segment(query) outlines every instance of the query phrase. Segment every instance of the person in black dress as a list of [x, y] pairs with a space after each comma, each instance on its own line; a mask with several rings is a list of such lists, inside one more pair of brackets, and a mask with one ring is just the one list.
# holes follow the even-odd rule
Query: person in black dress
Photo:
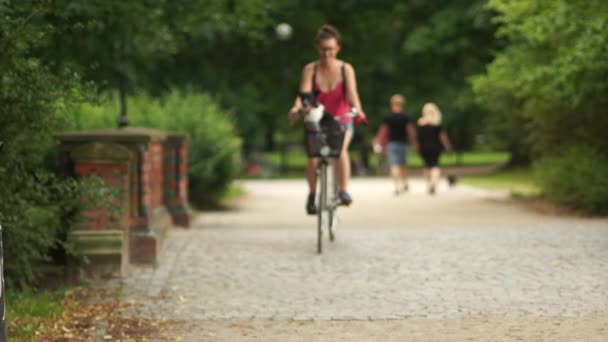
[[441, 172], [439, 166], [439, 160], [441, 153], [444, 148], [448, 151], [453, 150], [446, 132], [441, 125], [441, 113], [438, 107], [433, 103], [428, 103], [423, 106], [422, 116], [418, 121], [418, 132], [419, 150], [424, 162], [425, 167], [424, 172], [428, 185], [429, 193], [433, 195], [436, 191], [437, 182], [439, 181]]

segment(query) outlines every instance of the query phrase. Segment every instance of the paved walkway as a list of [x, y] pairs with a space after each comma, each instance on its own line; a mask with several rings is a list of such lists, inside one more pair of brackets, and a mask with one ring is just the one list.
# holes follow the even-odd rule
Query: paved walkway
[[422, 181], [413, 181], [411, 192], [399, 197], [392, 196], [390, 183], [385, 180], [353, 180], [354, 206], [342, 211], [337, 241], [331, 245], [327, 241], [323, 256], [315, 253], [315, 218], [304, 216], [305, 187], [302, 181], [252, 181], [244, 183], [250, 195], [237, 203], [236, 210], [199, 215], [191, 230], [172, 230], [166, 242], [163, 263], [158, 267], [136, 267], [124, 282], [124, 297], [143, 304], [139, 315], [175, 321], [175, 335], [189, 341], [231, 341], [238, 340], [307, 341], [472, 340], [603, 341], [608, 340], [608, 220], [546, 216], [527, 209], [509, 200], [506, 195], [460, 186], [454, 189], [441, 188], [437, 196], [426, 195]]

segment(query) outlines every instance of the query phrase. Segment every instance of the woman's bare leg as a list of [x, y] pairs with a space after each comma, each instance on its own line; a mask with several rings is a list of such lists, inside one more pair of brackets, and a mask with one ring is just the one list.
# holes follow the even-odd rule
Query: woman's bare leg
[[349, 178], [350, 180], [351, 173], [350, 156], [349, 158], [348, 148], [352, 139], [352, 133], [346, 130], [345, 134], [343, 146], [340, 156], [336, 164], [336, 169], [338, 178], [339, 188], [340, 191], [347, 191]]
[[408, 184], [408, 170], [407, 166], [403, 166], [400, 170], [400, 174], [402, 187], [403, 190], [407, 190]]
[[317, 174], [317, 170], [318, 159], [316, 158], [309, 158], [307, 166], [306, 174], [309, 188], [309, 193], [312, 194], [316, 192]]
[[441, 171], [439, 167], [432, 167], [430, 171], [430, 180], [431, 186], [435, 187], [440, 179]]
[[395, 193], [399, 193], [401, 189], [400, 184], [402, 177], [402, 171], [400, 166], [391, 166], [390, 171], [391, 176], [393, 180], [395, 187]]
[[428, 168], [424, 168], [424, 177], [427, 182], [427, 183], [429, 186], [431, 181], [430, 176], [430, 169]]

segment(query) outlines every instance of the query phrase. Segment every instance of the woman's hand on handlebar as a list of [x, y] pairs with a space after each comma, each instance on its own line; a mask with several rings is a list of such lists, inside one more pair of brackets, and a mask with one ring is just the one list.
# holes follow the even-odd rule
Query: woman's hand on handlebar
[[303, 114], [309, 113], [313, 108], [313, 107], [304, 105], [306, 106], [300, 107], [299, 108], [294, 106], [289, 112], [288, 115], [289, 120], [291, 124], [292, 124], [298, 121], [299, 117]]
[[366, 115], [363, 111], [358, 111], [357, 116], [355, 119], [355, 122], [358, 124], [368, 125], [368, 121]]

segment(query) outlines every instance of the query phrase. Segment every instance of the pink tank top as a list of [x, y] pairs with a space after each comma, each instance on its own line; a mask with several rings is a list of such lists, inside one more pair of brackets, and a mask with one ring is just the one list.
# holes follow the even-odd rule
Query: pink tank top
[[[323, 93], [315, 80], [313, 89], [316, 94], [316, 101], [324, 105], [326, 110], [334, 116], [334, 117], [343, 115], [349, 112], [351, 109], [347, 96], [343, 79], [342, 81], [338, 83], [334, 89]], [[350, 117], [346, 117], [339, 120], [340, 123], [350, 123], [353, 119]], [[343, 77], [344, 79], [344, 72]]]

